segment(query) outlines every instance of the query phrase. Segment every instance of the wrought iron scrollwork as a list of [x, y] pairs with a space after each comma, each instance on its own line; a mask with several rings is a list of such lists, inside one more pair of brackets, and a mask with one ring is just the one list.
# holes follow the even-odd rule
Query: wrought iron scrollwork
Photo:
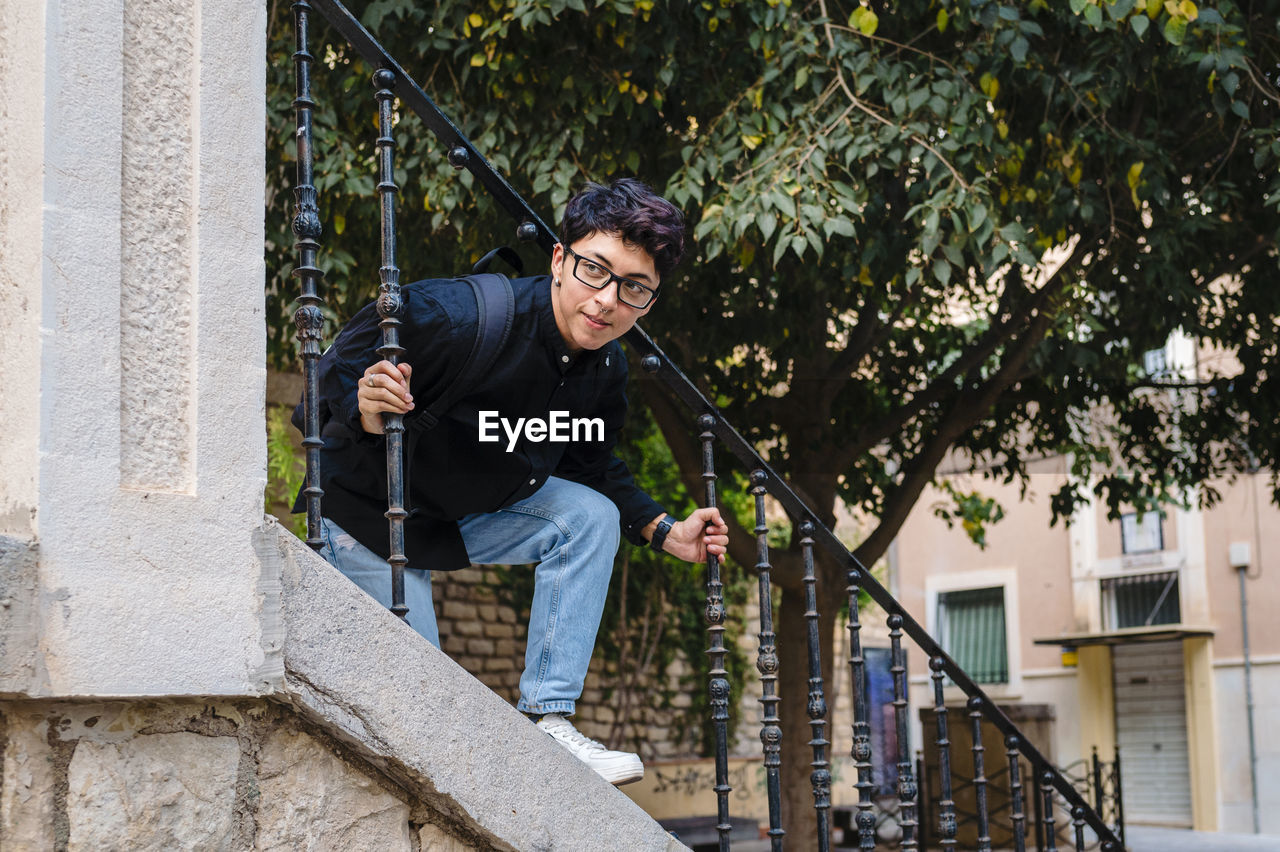
[[[726, 648], [724, 644], [724, 612], [723, 587], [719, 557], [713, 554], [707, 554], [706, 562], [707, 578], [706, 618], [710, 643], [708, 653], [711, 663], [709, 688], [711, 703], [711, 716], [715, 735], [716, 763], [717, 829], [721, 851], [728, 852], [732, 827], [729, 817], [728, 799], [732, 789], [728, 782], [728, 731], [730, 687], [725, 666]], [[715, 416], [703, 413], [698, 419], [702, 452], [702, 477], [704, 485], [704, 505], [712, 509], [717, 505], [714, 457], [714, 434]]]
[[1023, 786], [1020, 769], [1020, 738], [1015, 735], [1010, 735], [1005, 738], [1005, 743], [1008, 760], [1011, 809], [1011, 823], [1015, 852], [1025, 852], [1025, 837], [1026, 833], [1025, 822]]
[[756, 469], [750, 474], [755, 510], [755, 533], [757, 544], [758, 609], [760, 622], [759, 646], [756, 666], [761, 676], [763, 716], [760, 737], [762, 741], [770, 824], [769, 835], [773, 852], [781, 852], [784, 832], [781, 826], [781, 781], [780, 777], [782, 732], [778, 715], [779, 698], [776, 690], [779, 665], [773, 621], [771, 578], [764, 499], [767, 476], [763, 470]]
[[[381, 265], [379, 269], [380, 287], [376, 305], [381, 320], [382, 344], [377, 351], [382, 358], [397, 365], [405, 352], [399, 341], [402, 305], [398, 268], [396, 262], [395, 200], [399, 189], [394, 180], [393, 160], [395, 145], [393, 134], [393, 106], [396, 75], [386, 68], [379, 68], [373, 76], [379, 121], [379, 135], [376, 141], [379, 180], [377, 185], [381, 211]], [[388, 508], [385, 514], [389, 523], [389, 565], [391, 570], [392, 600], [391, 611], [403, 620], [409, 612], [404, 600], [404, 571], [408, 562], [405, 552], [404, 520], [409, 516], [405, 506], [404, 481], [404, 416], [398, 413], [383, 413], [383, 428], [386, 439], [387, 493]]]
[[944, 678], [945, 660], [939, 656], [935, 656], [930, 659], [931, 676], [933, 683], [936, 732], [936, 743], [938, 750], [940, 789], [939, 814], [939, 837], [941, 846], [945, 849], [955, 848], [957, 824], [952, 788], [951, 771], [951, 757], [947, 710], [944, 700]]
[[915, 815], [918, 789], [914, 778], [908, 736], [908, 703], [906, 693], [906, 667], [902, 636], [903, 617], [895, 612], [886, 620], [890, 630], [891, 654], [891, 673], [893, 684], [893, 704], [898, 747], [898, 772], [897, 793], [899, 801], [899, 822], [902, 832], [901, 849], [916, 849], [919, 843], [916, 835], [917, 821]]
[[801, 551], [804, 567], [805, 613], [809, 675], [809, 689], [806, 706], [811, 732], [810, 746], [812, 750], [811, 775], [817, 824], [819, 852], [827, 852], [829, 845], [830, 771], [826, 751], [830, 743], [825, 737], [825, 718], [827, 711], [822, 674], [816, 589], [816, 574], [813, 551], [814, 523], [807, 519], [799, 524]]
[[985, 770], [985, 748], [982, 737], [982, 700], [975, 696], [968, 701], [967, 706], [970, 718], [972, 743], [971, 748], [973, 759], [973, 786], [976, 800], [978, 835], [977, 841], [979, 852], [990, 852], [991, 846], [987, 792], [987, 780]]
[[850, 569], [846, 572], [849, 613], [850, 653], [849, 663], [854, 712], [851, 756], [854, 762], [857, 775], [856, 788], [859, 793], [855, 819], [859, 848], [863, 852], [870, 852], [876, 845], [872, 773], [873, 752], [871, 743], [866, 668], [862, 647], [859, 596], [864, 573], [859, 569]]
[[314, 58], [309, 49], [309, 37], [311, 5], [303, 0], [291, 4], [295, 23], [295, 51], [293, 55], [296, 80], [295, 114], [296, 176], [297, 184], [294, 189], [295, 211], [291, 226], [296, 238], [295, 247], [299, 261], [291, 274], [300, 280], [301, 292], [294, 320], [304, 372], [302, 444], [306, 460], [305, 484], [302, 492], [305, 504], [307, 521], [307, 544], [317, 552], [325, 545], [321, 533], [322, 502], [323, 490], [320, 484], [320, 451], [323, 445], [320, 434], [318, 361], [320, 357], [324, 325], [320, 287], [324, 275], [317, 265], [321, 227], [314, 177], [312, 114], [315, 105], [311, 95], [311, 68]]
[[1057, 852], [1054, 811], [1054, 772], [1046, 768], [1039, 777], [1043, 802], [1042, 819], [1046, 852]]

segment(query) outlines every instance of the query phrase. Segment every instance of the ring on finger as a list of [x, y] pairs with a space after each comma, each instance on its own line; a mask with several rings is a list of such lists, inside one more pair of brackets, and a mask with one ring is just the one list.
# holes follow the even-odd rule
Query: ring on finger
[[367, 384], [371, 388], [376, 386], [375, 380], [373, 376], [369, 376]]

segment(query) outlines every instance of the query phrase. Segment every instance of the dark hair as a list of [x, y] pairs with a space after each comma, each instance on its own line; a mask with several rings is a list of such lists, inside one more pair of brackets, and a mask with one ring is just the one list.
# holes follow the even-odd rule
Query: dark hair
[[659, 278], [664, 279], [676, 267], [684, 252], [684, 217], [680, 210], [640, 181], [632, 178], [621, 178], [606, 186], [590, 182], [568, 202], [561, 224], [561, 242], [567, 247], [576, 241], [595, 233], [617, 234], [624, 242], [638, 246], [652, 258]]

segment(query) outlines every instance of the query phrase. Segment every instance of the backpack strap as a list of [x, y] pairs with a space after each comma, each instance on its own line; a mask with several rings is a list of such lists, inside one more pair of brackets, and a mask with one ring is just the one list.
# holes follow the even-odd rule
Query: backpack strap
[[456, 377], [433, 402], [415, 418], [417, 431], [430, 430], [450, 408], [457, 392], [474, 386], [477, 380], [488, 372], [508, 339], [514, 320], [514, 295], [510, 281], [504, 274], [486, 272], [461, 278], [470, 284], [477, 303], [477, 323], [476, 337], [467, 359]]
[[521, 277], [524, 273], [524, 264], [518, 253], [508, 246], [504, 245], [491, 250], [473, 265], [473, 274], [478, 275], [487, 272], [494, 259], [500, 259], [505, 262]]

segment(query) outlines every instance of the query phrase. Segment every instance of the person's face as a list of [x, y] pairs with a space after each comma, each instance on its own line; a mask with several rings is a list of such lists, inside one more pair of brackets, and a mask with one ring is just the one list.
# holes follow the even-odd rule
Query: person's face
[[[580, 274], [589, 280], [588, 265], [594, 265], [593, 273], [599, 275], [603, 269], [657, 291], [659, 283], [653, 260], [642, 248], [625, 243], [617, 234], [596, 232], [573, 243], [568, 252], [559, 243], [554, 248], [551, 265], [553, 309], [558, 328], [570, 351], [594, 350], [623, 335], [652, 308], [652, 301], [643, 309], [633, 307], [618, 299], [618, 282], [612, 279], [600, 289], [594, 289], [574, 276], [575, 254], [579, 257]], [[630, 301], [639, 301], [632, 295]]]

